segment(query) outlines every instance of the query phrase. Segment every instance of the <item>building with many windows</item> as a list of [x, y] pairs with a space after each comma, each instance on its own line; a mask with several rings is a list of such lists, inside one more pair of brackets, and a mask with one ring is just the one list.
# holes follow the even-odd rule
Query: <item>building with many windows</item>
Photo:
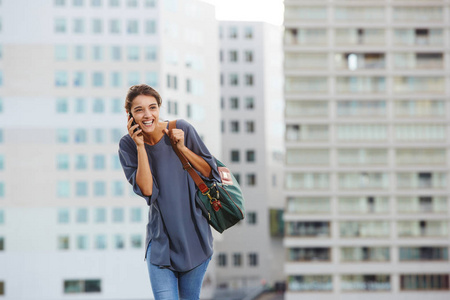
[[224, 163], [228, 166], [240, 183], [246, 200], [245, 204], [246, 214], [245, 219], [232, 228], [223, 233], [222, 238], [216, 242], [215, 249], [217, 260], [217, 283], [219, 288], [244, 291], [261, 286], [262, 282], [271, 283], [284, 280], [281, 237], [275, 234], [271, 235], [269, 213], [271, 208], [282, 209], [283, 202], [282, 189], [283, 113], [282, 70], [282, 31], [280, 27], [259, 22], [220, 21], [221, 96], [222, 118], [222, 156]]
[[[13, 299], [59, 299], [69, 296], [88, 297], [92, 299], [144, 299], [152, 296], [144, 257], [147, 208], [145, 201], [134, 195], [123, 174], [117, 155], [118, 141], [126, 132], [127, 115], [124, 110], [124, 97], [129, 86], [143, 82], [153, 86], [162, 94], [161, 119], [183, 118], [195, 126], [213, 154], [220, 152], [220, 121], [209, 111], [219, 111], [219, 69], [217, 27], [213, 6], [198, 0], [176, 1], [136, 0], [56, 0], [48, 1], [2, 0], [0, 7], [0, 298]], [[215, 283], [212, 266], [205, 279], [205, 292], [212, 292]]]
[[286, 226], [284, 245], [286, 249], [285, 268], [288, 286], [286, 300], [297, 299], [448, 299], [450, 294], [449, 229], [450, 214], [449, 203], [449, 131], [450, 109], [449, 102], [449, 23], [450, 3], [444, 0], [416, 1], [389, 0], [383, 1], [353, 1], [335, 0], [327, 1], [285, 0], [284, 41], [286, 144], [285, 178]]

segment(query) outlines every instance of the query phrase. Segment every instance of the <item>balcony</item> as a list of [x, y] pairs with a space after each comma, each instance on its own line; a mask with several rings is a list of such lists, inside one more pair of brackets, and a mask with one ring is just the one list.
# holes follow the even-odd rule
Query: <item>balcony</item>
[[323, 46], [328, 44], [328, 39], [327, 30], [320, 28], [302, 28], [300, 29], [296, 28], [292, 28], [286, 27], [284, 34], [284, 44], [288, 46], [296, 45], [307, 46]]
[[341, 46], [362, 45], [373, 46], [380, 45], [384, 45], [386, 40], [386, 34], [384, 29], [362, 28], [354, 28], [350, 29], [336, 29], [335, 34], [335, 41], [336, 45]]
[[400, 237], [448, 237], [448, 221], [399, 221], [397, 225], [398, 235]]
[[437, 172], [431, 173], [427, 172], [417, 173], [409, 173], [403, 172], [397, 174], [397, 188], [402, 189], [442, 189], [447, 187], [447, 174], [443, 172]]
[[443, 197], [439, 197], [435, 196], [436, 197], [426, 196], [418, 196], [416, 197], [397, 197], [397, 208], [398, 212], [402, 214], [423, 213], [430, 213], [443, 214], [447, 213], [448, 209], [448, 205], [447, 198]]

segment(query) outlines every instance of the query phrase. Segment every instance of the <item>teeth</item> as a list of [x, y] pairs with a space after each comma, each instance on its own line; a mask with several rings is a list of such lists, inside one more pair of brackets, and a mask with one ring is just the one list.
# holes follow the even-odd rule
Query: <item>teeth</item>
[[153, 121], [148, 121], [150, 122], [142, 122], [146, 125], [150, 125], [153, 124]]

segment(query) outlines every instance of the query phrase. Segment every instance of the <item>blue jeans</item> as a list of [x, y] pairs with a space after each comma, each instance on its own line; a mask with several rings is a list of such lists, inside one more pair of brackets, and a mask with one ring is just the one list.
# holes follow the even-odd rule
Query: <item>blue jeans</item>
[[158, 266], [150, 263], [150, 254], [151, 242], [147, 250], [147, 262], [152, 290], [155, 300], [198, 300], [200, 296], [200, 293], [204, 276], [211, 258], [208, 259], [200, 265], [190, 271], [184, 272], [179, 272], [173, 271], [167, 268], [161, 268]]

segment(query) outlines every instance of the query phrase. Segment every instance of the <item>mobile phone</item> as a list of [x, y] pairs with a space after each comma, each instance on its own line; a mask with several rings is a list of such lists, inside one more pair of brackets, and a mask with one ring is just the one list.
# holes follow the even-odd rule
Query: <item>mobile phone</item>
[[[132, 118], [133, 118], [132, 124], [130, 125], [132, 126], [136, 125], [136, 123], [130, 111], [129, 113], [129, 117]], [[138, 127], [134, 129], [134, 133], [135, 132], [140, 128]]]

